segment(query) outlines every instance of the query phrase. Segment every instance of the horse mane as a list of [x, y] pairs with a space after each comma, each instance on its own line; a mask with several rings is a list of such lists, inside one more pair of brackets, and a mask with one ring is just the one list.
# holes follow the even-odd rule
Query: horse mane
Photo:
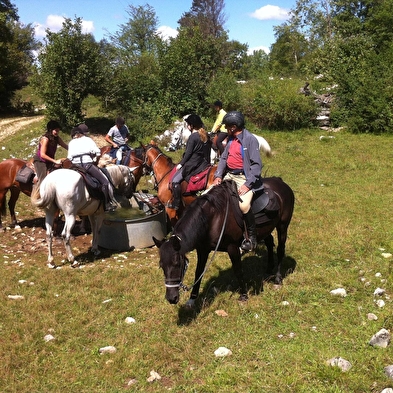
[[163, 153], [161, 149], [155, 144], [149, 144], [148, 143], [147, 148], [153, 148], [161, 154], [167, 159], [167, 163], [170, 165], [173, 165], [173, 161], [172, 158]]
[[[237, 197], [236, 184], [232, 181], [224, 181], [220, 185], [212, 187], [207, 193], [195, 199], [186, 209], [183, 214], [174, 227], [173, 234], [177, 235], [182, 239], [183, 247], [188, 250], [194, 247], [192, 243], [196, 238], [203, 239], [208, 232], [209, 221], [209, 217], [204, 210], [205, 205], [207, 204], [211, 205], [214, 211], [224, 214], [228, 203], [230, 203], [232, 198]], [[190, 234], [190, 227], [192, 230], [192, 237]], [[188, 236], [183, 236], [184, 232], [188, 234]]]

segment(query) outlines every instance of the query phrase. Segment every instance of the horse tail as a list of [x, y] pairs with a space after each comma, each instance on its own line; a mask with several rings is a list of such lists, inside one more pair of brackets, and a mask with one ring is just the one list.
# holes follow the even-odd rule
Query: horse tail
[[[41, 187], [37, 183], [33, 188], [31, 195], [31, 201], [34, 207], [43, 208], [50, 205], [54, 200], [55, 202], [56, 191], [55, 187], [52, 187], [50, 183], [46, 182], [45, 182], [43, 187]], [[41, 192], [43, 192], [43, 195], [41, 195]]]

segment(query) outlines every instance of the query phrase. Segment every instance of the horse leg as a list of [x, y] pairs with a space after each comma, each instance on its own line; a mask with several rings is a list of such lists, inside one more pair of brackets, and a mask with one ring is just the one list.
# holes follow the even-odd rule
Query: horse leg
[[266, 272], [268, 276], [274, 275], [273, 274], [275, 266], [274, 253], [274, 239], [272, 234], [269, 234], [264, 240], [265, 244], [267, 248], [268, 259], [267, 272]]
[[17, 188], [13, 187], [11, 188], [10, 189], [10, 193], [11, 195], [8, 204], [9, 209], [11, 217], [11, 223], [10, 227], [14, 227], [17, 226], [17, 221], [15, 213], [15, 209], [16, 203], [18, 199], [20, 194], [20, 190]]
[[55, 218], [56, 210], [51, 209], [47, 209], [46, 212], [45, 220], [46, 234], [46, 239], [48, 247], [48, 255], [47, 266], [50, 268], [56, 268], [56, 266], [53, 262], [54, 259], [53, 254], [52, 246], [53, 236], [53, 223]]
[[281, 265], [285, 255], [285, 248], [287, 237], [287, 225], [283, 225], [277, 229], [278, 242], [277, 249], [277, 263], [275, 279], [274, 280], [275, 284], [280, 285], [282, 284]]
[[242, 266], [241, 255], [239, 247], [235, 243], [228, 246], [227, 251], [229, 255], [232, 265], [233, 270], [239, 284], [240, 292], [239, 301], [245, 301], [248, 299], [247, 286], [244, 279]]
[[98, 240], [100, 231], [104, 218], [104, 214], [99, 213], [88, 217], [90, 218], [89, 219], [91, 224], [92, 236], [92, 244], [91, 251], [96, 257], [101, 253], [98, 247]]
[[71, 263], [71, 267], [76, 267], [79, 265], [75, 260], [75, 258], [72, 252], [70, 241], [72, 228], [75, 224], [76, 218], [74, 214], [66, 213], [64, 211], [65, 218], [65, 222], [63, 230], [61, 236], [62, 236], [65, 249], [67, 258], [70, 263]]
[[2, 229], [3, 228], [2, 223], [2, 216], [5, 216], [6, 214], [6, 196], [7, 190], [2, 190], [4, 191], [0, 192], [0, 229]]
[[205, 268], [209, 253], [209, 251], [203, 250], [198, 248], [197, 251], [197, 265], [195, 273], [194, 282], [191, 293], [190, 298], [186, 303], [186, 307], [192, 308], [195, 304], [196, 300], [198, 297], [203, 273]]

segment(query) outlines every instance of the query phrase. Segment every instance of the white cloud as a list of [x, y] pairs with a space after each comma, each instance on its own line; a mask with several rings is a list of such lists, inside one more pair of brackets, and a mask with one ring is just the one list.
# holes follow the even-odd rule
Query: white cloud
[[160, 26], [157, 30], [157, 32], [161, 37], [164, 40], [168, 40], [169, 38], [173, 38], [177, 37], [178, 33], [178, 31], [168, 26]]
[[289, 18], [289, 15], [290, 11], [286, 9], [271, 5], [267, 5], [258, 9], [249, 15], [253, 18], [260, 20], [285, 20]]
[[[46, 36], [46, 29], [48, 29], [52, 32], [57, 32], [62, 29], [65, 18], [64, 16], [56, 15], [48, 15], [45, 24], [35, 23], [35, 34], [37, 38], [41, 38]], [[82, 33], [86, 34], [91, 33], [95, 30], [93, 21], [88, 21], [82, 20]]]
[[262, 50], [267, 54], [271, 53], [270, 52], [270, 49], [268, 47], [264, 46], [256, 46], [258, 47], [249, 48], [247, 52], [248, 55], [253, 55], [253, 52], [256, 51]]

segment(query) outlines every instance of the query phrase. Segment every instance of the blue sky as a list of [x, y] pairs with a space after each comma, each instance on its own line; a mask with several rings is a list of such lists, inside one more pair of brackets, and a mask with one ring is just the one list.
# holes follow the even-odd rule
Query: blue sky
[[[154, 8], [159, 21], [159, 31], [165, 36], [176, 34], [177, 22], [183, 13], [190, 10], [192, 0], [147, 0], [141, 1], [117, 0], [11, 0], [18, 9], [19, 20], [24, 24], [32, 24], [35, 28], [37, 38], [41, 39], [45, 34], [45, 29], [48, 28], [52, 31], [58, 31], [62, 26], [63, 17], [73, 18], [78, 17], [82, 18], [84, 31], [92, 33], [97, 41], [118, 31], [121, 24], [125, 24], [129, 18], [127, 11], [130, 5], [136, 6], [148, 4]], [[296, 0], [266, 0], [225, 0], [225, 12], [227, 19], [225, 26], [231, 40], [236, 40], [249, 46], [249, 50], [260, 49], [267, 51], [275, 40], [273, 27], [282, 24], [288, 17], [288, 11], [295, 6]]]

